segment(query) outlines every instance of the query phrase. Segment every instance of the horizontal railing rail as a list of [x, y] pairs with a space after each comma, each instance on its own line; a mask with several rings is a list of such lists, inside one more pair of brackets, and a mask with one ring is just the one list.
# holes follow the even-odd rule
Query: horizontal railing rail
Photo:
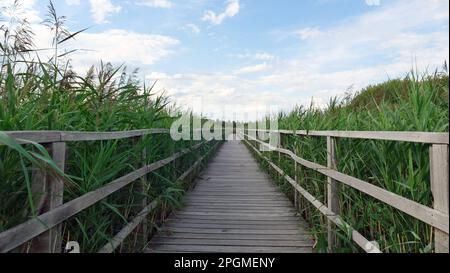
[[[448, 156], [448, 133], [420, 133], [398, 132], [367, 132], [299, 131], [246, 129], [240, 132], [241, 136], [247, 144], [287, 181], [292, 185], [294, 189], [313, 205], [332, 222], [343, 229], [352, 231], [353, 240], [366, 251], [375, 252], [381, 251], [370, 242], [339, 217], [336, 181], [349, 186], [415, 218], [433, 227], [435, 231], [435, 252], [448, 252], [449, 217], [448, 204], [448, 175], [449, 171]], [[434, 209], [426, 206], [362, 180], [340, 172], [335, 169], [336, 154], [335, 153], [336, 146], [335, 138], [355, 138], [376, 140], [403, 141], [431, 144], [430, 151], [431, 184], [434, 201]], [[278, 166], [260, 152], [250, 141], [267, 148], [271, 151], [288, 156], [294, 161], [296, 170], [298, 164], [322, 174], [328, 178], [327, 197], [327, 204], [322, 203], [297, 183], [297, 179], [291, 178]], [[310, 136], [327, 137], [327, 148], [328, 166], [323, 166], [300, 157], [290, 150], [281, 147], [281, 139], [283, 134]], [[261, 133], [277, 134], [278, 139], [276, 147], [259, 139]], [[330, 242], [334, 241], [331, 229], [327, 235]], [[249, 132], [257, 133], [250, 136]]]
[[169, 129], [146, 129], [144, 130], [121, 131], [115, 132], [81, 132], [59, 131], [5, 131], [6, 135], [16, 139], [20, 143], [24, 143], [21, 141], [30, 141], [38, 143], [65, 142], [93, 141], [108, 140], [123, 139], [155, 134], [165, 134], [169, 133]]
[[[182, 157], [210, 143], [214, 140], [206, 140], [182, 150], [162, 160], [147, 165], [112, 181], [100, 188], [83, 195], [68, 202], [62, 204], [63, 183], [59, 178], [53, 177], [52, 181], [53, 186], [47, 196], [61, 196], [45, 212], [14, 227], [0, 233], [0, 252], [8, 252], [36, 238], [56, 229], [52, 236], [45, 236], [38, 243], [42, 252], [60, 252], [61, 231], [57, 229], [60, 224], [77, 214], [150, 173], [155, 171], [174, 162]], [[154, 134], [169, 134], [169, 129], [149, 129], [119, 132], [73, 132], [49, 131], [3, 132], [14, 139], [20, 144], [26, 144], [32, 142], [44, 144], [49, 147], [54, 161], [64, 171], [66, 149], [65, 142], [78, 141], [90, 141], [109, 140], [141, 137]], [[109, 243], [102, 248], [99, 252], [113, 252], [125, 239], [130, 233], [143, 223], [147, 215], [157, 207], [157, 200], [143, 204], [142, 209]], [[207, 155], [217, 148], [219, 141], [209, 151], [198, 160], [184, 173], [178, 179], [184, 179], [197, 168]]]
[[296, 130], [275, 130], [253, 129], [246, 129], [246, 131], [273, 133], [278, 133], [286, 135], [311, 136], [323, 137], [346, 138], [373, 140], [377, 140], [398, 141], [431, 144], [449, 144], [449, 133], [420, 132], [408, 132], [386, 131], [318, 131]]

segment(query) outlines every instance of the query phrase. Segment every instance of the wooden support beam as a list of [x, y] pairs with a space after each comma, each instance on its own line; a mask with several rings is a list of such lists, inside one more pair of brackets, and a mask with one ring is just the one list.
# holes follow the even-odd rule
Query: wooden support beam
[[[331, 178], [332, 177], [327, 177], [327, 206], [332, 213], [339, 215], [339, 192], [338, 185], [337, 181]], [[337, 166], [336, 149], [336, 139], [332, 137], [327, 137], [327, 167], [330, 169], [336, 170]], [[334, 230], [334, 225], [332, 221], [328, 220], [327, 227], [328, 246], [328, 250], [331, 252], [336, 243], [336, 238]]]
[[[142, 221], [138, 226], [136, 230], [137, 236], [137, 241], [136, 248], [140, 250], [145, 248], [147, 244], [148, 240], [148, 228], [147, 215], [142, 215]], [[148, 176], [147, 174], [142, 176], [138, 183], [138, 191], [140, 195], [140, 199], [139, 210], [143, 211], [147, 208], [148, 204], [148, 198], [147, 198], [149, 186]], [[147, 165], [147, 150], [144, 144], [141, 153], [141, 163], [139, 167], [143, 167]], [[143, 136], [138, 139], [142, 142], [145, 142], [145, 137]]]
[[[294, 179], [296, 184], [298, 184], [298, 163], [294, 161]], [[298, 196], [297, 189], [296, 191], [294, 186], [294, 205], [297, 210], [299, 210]]]
[[[449, 213], [449, 160], [448, 145], [443, 145], [435, 144], [430, 147], [430, 174], [431, 186], [434, 202], [434, 209], [448, 215]], [[434, 228], [434, 237], [435, 253], [449, 253], [449, 235], [448, 233], [437, 228]]]
[[[64, 185], [62, 180], [56, 176], [45, 173], [41, 170], [39, 170], [34, 173], [32, 188], [33, 193], [38, 215], [49, 211], [63, 204], [63, 199]], [[56, 225], [56, 226], [36, 237], [30, 242], [28, 252], [33, 253], [60, 253], [62, 249], [62, 238], [61, 225]], [[66, 145], [64, 142], [53, 142], [53, 143], [45, 145], [57, 166], [64, 172], [65, 167]]]

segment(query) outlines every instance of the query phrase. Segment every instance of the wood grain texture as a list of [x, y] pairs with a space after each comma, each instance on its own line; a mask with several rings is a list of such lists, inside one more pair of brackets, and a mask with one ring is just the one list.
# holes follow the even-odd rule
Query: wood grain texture
[[[434, 202], [434, 208], [439, 211], [448, 215], [449, 211], [449, 172], [448, 145], [433, 145], [430, 149], [430, 174], [431, 186]], [[448, 230], [444, 231], [436, 228], [434, 233], [435, 253], [449, 253], [449, 237]]]
[[[157, 128], [155, 129], [135, 130], [131, 131], [105, 132], [75, 132], [53, 131], [6, 131], [5, 133], [9, 136], [15, 138], [17, 142], [23, 144], [27, 142], [31, 141], [39, 143], [62, 142], [89, 141], [109, 140], [129, 138], [137, 137], [146, 135], [159, 134], [168, 134], [170, 130]], [[2, 144], [0, 142], [0, 147]]]
[[218, 153], [198, 179], [196, 188], [186, 196], [184, 209], [172, 214], [157, 235], [152, 239], [146, 252], [212, 252], [216, 253], [227, 252], [288, 252], [297, 253], [312, 252], [313, 243], [307, 231], [307, 224], [298, 218], [292, 205], [273, 183], [267, 175], [259, 169], [258, 165], [244, 145], [235, 141], [229, 141], [222, 146]]
[[[422, 143], [435, 144], [449, 144], [449, 133], [420, 132], [391, 131], [317, 131], [295, 130], [280, 130], [276, 131], [282, 134], [304, 136], [330, 137], [343, 138], [365, 139], [378, 140], [398, 141]], [[260, 133], [263, 132], [271, 132], [268, 130], [263, 130], [249, 129], [249, 132], [254, 132], [256, 131]]]

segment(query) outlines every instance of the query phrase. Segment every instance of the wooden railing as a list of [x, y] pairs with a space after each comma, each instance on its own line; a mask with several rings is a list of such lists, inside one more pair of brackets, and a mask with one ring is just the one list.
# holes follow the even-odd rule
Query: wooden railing
[[[147, 194], [144, 190], [146, 181], [142, 178], [148, 174], [155, 171], [212, 142], [206, 140], [173, 154], [168, 158], [143, 166], [136, 170], [110, 182], [102, 187], [63, 204], [63, 197], [64, 185], [62, 180], [56, 176], [49, 176], [41, 171], [37, 173], [33, 183], [39, 183], [33, 187], [41, 188], [45, 197], [46, 211], [39, 215], [0, 234], [0, 252], [8, 252], [33, 239], [32, 252], [61, 252], [61, 224], [65, 221], [123, 188], [140, 179], [143, 196]], [[118, 132], [69, 132], [55, 131], [3, 132], [10, 137], [14, 138], [17, 143], [24, 144], [32, 142], [41, 144], [45, 147], [60, 170], [64, 171], [66, 152], [66, 142], [92, 141], [126, 139], [130, 138], [138, 141], [140, 137], [158, 134], [169, 134], [169, 129], [150, 129], [148, 130], [141, 130]], [[148, 202], [144, 197], [140, 212], [116, 234], [114, 238], [98, 252], [105, 253], [113, 252], [140, 224], [143, 234], [141, 240], [146, 243], [145, 220], [148, 214], [157, 207], [157, 201]], [[177, 180], [182, 181], [188, 176], [199, 169], [201, 165], [218, 146], [220, 142], [217, 142], [187, 170]], [[144, 163], [146, 155], [144, 150], [141, 157]], [[44, 179], [50, 179], [47, 183]]]
[[[449, 133], [401, 132], [366, 132], [336, 131], [313, 131], [263, 130], [246, 128], [240, 133], [245, 142], [277, 172], [292, 185], [296, 192], [295, 197], [299, 193], [323, 214], [328, 218], [328, 242], [335, 242], [334, 233], [332, 229], [332, 224], [351, 232], [353, 241], [367, 252], [382, 252], [376, 245], [362, 235], [343, 220], [339, 213], [339, 194], [337, 184], [338, 182], [353, 188], [401, 211], [434, 227], [434, 236], [435, 252], [441, 252], [448, 253], [449, 249], [449, 162], [448, 155]], [[433, 209], [362, 180], [340, 172], [336, 170], [336, 138], [346, 138], [400, 141], [430, 144], [430, 181], [434, 204]], [[291, 151], [281, 147], [281, 140], [284, 135], [327, 137], [327, 167], [299, 157]], [[326, 205], [298, 184], [297, 175], [298, 164], [327, 176], [327, 198]], [[267, 157], [254, 145], [252, 141], [260, 146], [290, 157], [294, 162], [296, 177], [292, 178], [284, 171]], [[275, 146], [260, 140], [260, 134], [275, 134], [279, 142]]]

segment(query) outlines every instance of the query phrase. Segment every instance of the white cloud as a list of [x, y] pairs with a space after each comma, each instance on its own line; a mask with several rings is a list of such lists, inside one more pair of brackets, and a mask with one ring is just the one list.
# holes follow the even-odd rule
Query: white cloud
[[275, 56], [265, 52], [257, 52], [257, 53], [250, 54], [252, 53], [239, 54], [236, 56], [240, 59], [249, 59], [263, 61], [273, 61], [275, 58]]
[[[174, 75], [167, 74], [158, 84], [159, 88], [165, 88], [181, 106], [196, 98], [202, 98], [207, 112], [213, 112], [225, 105], [234, 105], [240, 113], [246, 112], [263, 111], [267, 105], [276, 105], [287, 111], [297, 104], [308, 105], [313, 97], [316, 106], [323, 106], [327, 104], [330, 97], [344, 94], [348, 88], [353, 85], [353, 90], [357, 90], [368, 85], [405, 75], [414, 65], [414, 58], [420, 71], [428, 67], [432, 70], [442, 66], [445, 60], [449, 61], [448, 8], [449, 2], [445, 0], [436, 0], [430, 1], [414, 0], [385, 3], [379, 8], [358, 16], [349, 18], [330, 27], [322, 27], [319, 34], [311, 36], [300, 43], [298, 39], [294, 40], [298, 53], [284, 58], [277, 57], [277, 62], [255, 66], [244, 67], [235, 71], [226, 71], [211, 73], [180, 74]], [[234, 57], [251, 59], [252, 53], [246, 53]], [[288, 47], [292, 49], [293, 45], [289, 43]], [[251, 71], [263, 72], [257, 74]], [[221, 117], [219, 112], [215, 117]]]
[[[90, 66], [98, 64], [101, 60], [105, 62], [110, 62], [116, 65], [124, 64], [133, 67], [145, 68], [156, 63], [162, 59], [167, 57], [173, 53], [176, 47], [180, 42], [175, 38], [168, 36], [139, 33], [127, 30], [119, 29], [113, 29], [97, 33], [82, 33], [76, 36], [76, 40], [71, 40], [64, 43], [64, 48], [60, 48], [61, 53], [65, 50], [79, 49], [79, 51], [70, 54], [74, 70], [80, 73], [85, 73]], [[47, 27], [40, 25], [34, 25], [33, 30], [36, 34], [36, 48], [49, 48], [51, 44], [51, 34]], [[50, 51], [40, 51], [41, 59], [49, 58], [51, 55], [45, 56], [45, 54], [53, 54]]]
[[26, 18], [28, 22], [33, 23], [37, 23], [43, 21], [39, 14], [39, 12], [34, 5], [38, 2], [35, 0], [24, 0], [20, 1], [18, 6], [13, 9], [15, 0], [2, 0], [0, 5], [0, 9], [4, 7], [7, 9], [2, 9], [0, 13], [3, 16], [7, 18], [15, 17], [22, 18]]
[[316, 28], [304, 28], [299, 30], [294, 33], [298, 35], [299, 35], [300, 39], [305, 40], [312, 38], [318, 37], [321, 33], [319, 29], [319, 28], [314, 27]]
[[134, 64], [139, 66], [146, 65], [151, 65], [172, 53], [172, 48], [180, 43], [178, 40], [168, 36], [147, 34], [143, 34], [121, 29], [114, 29], [99, 33], [83, 33], [78, 36], [76, 41], [73, 41], [71, 47], [74, 48], [91, 49], [96, 51], [88, 52], [84, 52], [81, 54], [75, 54], [72, 59], [82, 64], [92, 64], [102, 60], [118, 64], [123, 63]]
[[141, 5], [146, 6], [158, 8], [172, 8], [174, 4], [171, 1], [167, 0], [142, 0], [135, 2], [137, 5]]
[[77, 6], [81, 4], [81, 0], [65, 0], [66, 4], [70, 6]]
[[209, 10], [205, 12], [202, 18], [203, 21], [206, 21], [216, 25], [218, 25], [222, 23], [224, 19], [233, 17], [238, 14], [240, 9], [240, 5], [239, 0], [227, 0], [226, 3], [226, 7], [225, 11], [219, 14], [217, 14], [213, 11]]
[[365, 0], [365, 3], [370, 6], [379, 6], [380, 4], [380, 0]]
[[114, 5], [111, 1], [112, 0], [89, 0], [91, 5], [91, 13], [93, 18], [95, 22], [100, 24], [104, 23], [108, 23], [107, 17], [111, 15], [111, 14], [118, 13], [122, 10], [122, 7], [118, 5]]
[[186, 28], [190, 29], [193, 33], [198, 34], [202, 31], [201, 30], [197, 25], [191, 23], [189, 24], [188, 25], [187, 23]]
[[233, 74], [244, 74], [261, 72], [266, 70], [270, 67], [267, 65], [268, 64], [264, 62], [264, 63], [251, 66], [249, 66], [243, 67], [234, 71], [233, 70]]

